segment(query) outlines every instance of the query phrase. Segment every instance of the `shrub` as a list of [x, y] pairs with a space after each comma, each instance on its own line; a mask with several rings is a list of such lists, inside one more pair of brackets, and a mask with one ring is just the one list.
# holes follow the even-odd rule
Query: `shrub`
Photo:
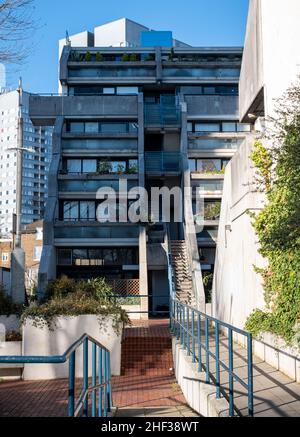
[[96, 62], [101, 62], [103, 59], [103, 55], [98, 52], [96, 54]]
[[50, 284], [47, 290], [47, 300], [39, 305], [34, 305], [25, 310], [21, 318], [22, 324], [29, 318], [33, 320], [34, 326], [42, 328], [46, 326], [52, 331], [56, 325], [56, 319], [61, 316], [74, 317], [81, 315], [97, 315], [100, 326], [107, 317], [112, 317], [114, 329], [118, 332], [124, 324], [129, 324], [129, 319], [127, 314], [121, 307], [112, 293], [110, 286], [106, 283], [104, 278], [99, 278], [87, 281], [81, 281], [77, 282], [65, 276]]
[[14, 303], [11, 297], [6, 294], [4, 287], [0, 284], [0, 315], [10, 316], [11, 315], [19, 315], [22, 313], [23, 307], [22, 305]]
[[86, 62], [90, 62], [92, 58], [91, 53], [88, 51], [85, 55], [84, 61], [85, 60]]
[[130, 55], [128, 54], [123, 54], [122, 59], [121, 57], [122, 61], [123, 62], [129, 62], [130, 60]]
[[130, 57], [130, 61], [133, 62], [137, 62], [138, 60], [138, 56], [135, 54], [131, 54]]

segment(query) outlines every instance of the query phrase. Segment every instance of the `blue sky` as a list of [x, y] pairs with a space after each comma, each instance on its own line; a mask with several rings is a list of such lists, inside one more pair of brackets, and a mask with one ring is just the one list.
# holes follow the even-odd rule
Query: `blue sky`
[[67, 29], [70, 35], [85, 30], [91, 30], [98, 25], [123, 17], [129, 18], [156, 30], [173, 30], [174, 37], [194, 46], [243, 46], [247, 18], [248, 0], [150, 0], [146, 2], [141, 0], [115, 0], [111, 1], [95, 0], [35, 0], [35, 14], [39, 24], [39, 28], [32, 37], [30, 55], [27, 61], [21, 65], [8, 68], [7, 75], [7, 86], [16, 86], [20, 75], [23, 79], [24, 88], [29, 91], [39, 93], [57, 92], [58, 60], [58, 40], [64, 37]]

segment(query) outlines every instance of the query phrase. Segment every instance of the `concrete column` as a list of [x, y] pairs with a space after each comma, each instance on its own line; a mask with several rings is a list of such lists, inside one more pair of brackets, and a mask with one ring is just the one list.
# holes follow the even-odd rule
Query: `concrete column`
[[25, 302], [25, 253], [23, 249], [17, 246], [12, 253], [11, 256], [11, 296], [14, 302], [22, 304]]
[[[139, 239], [139, 270], [140, 290], [140, 294], [143, 295], [148, 296], [148, 276], [147, 253], [147, 243], [146, 226], [140, 226]], [[139, 126], [138, 143], [139, 169], [139, 186], [144, 188], [145, 184], [145, 174], [144, 151], [144, 97], [141, 92], [138, 97], [138, 122]], [[142, 318], [147, 320], [149, 316], [148, 312], [149, 306], [148, 302], [148, 298], [145, 297], [141, 299], [141, 310], [148, 313], [142, 314]], [[145, 201], [144, 208], [149, 207], [146, 203], [148, 199], [144, 199]]]
[[[146, 229], [145, 225], [140, 227], [139, 242], [139, 263], [140, 285], [140, 294], [144, 296], [148, 296], [148, 276], [147, 253], [147, 244]], [[147, 297], [143, 297], [141, 300], [141, 311], [146, 312], [142, 314], [141, 318], [145, 320], [149, 319], [149, 303]]]

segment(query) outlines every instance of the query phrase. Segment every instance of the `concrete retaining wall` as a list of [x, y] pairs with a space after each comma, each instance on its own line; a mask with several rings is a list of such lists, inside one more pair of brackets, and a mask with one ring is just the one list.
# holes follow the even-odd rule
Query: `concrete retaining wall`
[[[57, 319], [55, 331], [51, 331], [46, 327], [42, 328], [38, 328], [33, 325], [32, 321], [27, 320], [23, 328], [23, 355], [31, 355], [46, 356], [61, 355], [77, 340], [86, 333], [97, 340], [111, 351], [111, 367], [112, 375], [120, 375], [121, 357], [121, 332], [117, 335], [112, 326], [112, 319], [104, 319], [100, 324], [97, 316], [93, 315], [83, 315], [74, 318], [68, 317], [61, 317]], [[63, 364], [41, 364], [37, 365], [25, 364], [23, 376], [24, 380], [37, 380], [67, 378], [68, 374], [68, 362]], [[76, 377], [82, 377], [82, 365], [83, 361], [82, 352], [82, 346], [76, 351]], [[91, 359], [89, 359], [89, 373], [91, 376]], [[91, 346], [90, 344], [89, 356], [91, 357]]]
[[[298, 348], [294, 347], [288, 347], [283, 339], [270, 333], [263, 333], [258, 340], [253, 340], [253, 351], [254, 355], [289, 377], [300, 384], [300, 352]], [[234, 340], [246, 348], [245, 337], [238, 334], [234, 334]]]
[[192, 364], [192, 358], [187, 356], [186, 352], [177, 340], [173, 338], [172, 350], [173, 348], [173, 358], [176, 378], [190, 407], [203, 417], [229, 417], [229, 408], [228, 403], [225, 398], [220, 399], [216, 399], [216, 390], [215, 386], [205, 383], [205, 373], [197, 371], [197, 364]]

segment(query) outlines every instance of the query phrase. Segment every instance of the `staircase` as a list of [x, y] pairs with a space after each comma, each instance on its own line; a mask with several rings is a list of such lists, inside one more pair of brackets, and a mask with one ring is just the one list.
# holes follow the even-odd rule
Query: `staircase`
[[192, 278], [191, 272], [188, 260], [187, 250], [185, 241], [181, 240], [179, 241], [171, 241], [171, 254], [173, 270], [174, 270], [176, 291], [176, 298], [183, 303], [193, 306], [195, 306], [195, 299], [193, 291]]
[[145, 327], [136, 327], [126, 328], [123, 335], [122, 344], [121, 369], [121, 375], [129, 377], [164, 375], [169, 375], [170, 370], [173, 366], [172, 348], [171, 337], [169, 332], [168, 325], [160, 327], [160, 326], [151, 328]]

